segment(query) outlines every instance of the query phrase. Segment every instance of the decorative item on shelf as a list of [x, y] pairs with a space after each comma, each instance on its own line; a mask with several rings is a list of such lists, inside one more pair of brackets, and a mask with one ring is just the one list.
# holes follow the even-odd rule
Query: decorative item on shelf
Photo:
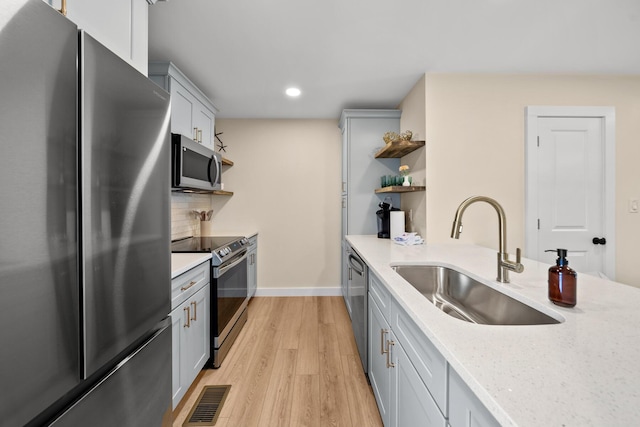
[[411, 141], [413, 135], [412, 131], [408, 130], [400, 134], [400, 140], [403, 141]]
[[411, 185], [410, 178], [408, 175], [409, 171], [409, 166], [407, 165], [401, 165], [399, 168], [400, 173], [403, 177], [402, 186], [409, 186]]
[[218, 146], [219, 153], [220, 152], [224, 151], [226, 154], [226, 146], [220, 138], [219, 135], [221, 135], [224, 133], [222, 132], [215, 133], [215, 129], [214, 132], [215, 139], [217, 139], [219, 143]]
[[394, 132], [386, 132], [383, 136], [383, 139], [387, 145], [392, 143], [400, 140], [400, 135]]
[[410, 141], [413, 136], [413, 132], [409, 130], [406, 131], [399, 134], [395, 132], [387, 132], [383, 135], [383, 139], [387, 145], [388, 144], [397, 143], [405, 141]]

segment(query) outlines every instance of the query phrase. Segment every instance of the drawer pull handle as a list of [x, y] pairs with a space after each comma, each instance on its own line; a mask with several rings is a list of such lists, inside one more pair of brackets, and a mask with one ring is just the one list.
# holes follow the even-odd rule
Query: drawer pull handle
[[387, 340], [387, 364], [387, 368], [393, 368], [397, 365], [393, 362], [391, 362], [391, 357], [392, 359], [391, 352], [391, 346], [393, 346], [395, 345], [395, 341], [391, 340]]
[[381, 333], [380, 350], [381, 354], [383, 354], [387, 353], [388, 350], [385, 350], [385, 337], [388, 332], [389, 331], [385, 329], [381, 329]]
[[181, 287], [181, 291], [183, 291], [187, 290], [197, 283], [197, 281], [191, 281], [189, 284], [189, 285]]
[[182, 326], [188, 328], [190, 327], [191, 316], [190, 313], [190, 307], [186, 307], [183, 309], [186, 313], [186, 323]]
[[196, 301], [192, 301], [190, 304], [193, 308], [193, 317], [191, 317], [192, 322], [197, 320], [197, 303]]

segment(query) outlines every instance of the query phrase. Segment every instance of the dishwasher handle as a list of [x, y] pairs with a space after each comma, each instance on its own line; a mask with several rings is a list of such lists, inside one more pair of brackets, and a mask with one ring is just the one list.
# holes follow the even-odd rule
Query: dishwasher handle
[[352, 254], [349, 254], [348, 260], [351, 267], [358, 275], [363, 276], [364, 274], [365, 266], [363, 262]]

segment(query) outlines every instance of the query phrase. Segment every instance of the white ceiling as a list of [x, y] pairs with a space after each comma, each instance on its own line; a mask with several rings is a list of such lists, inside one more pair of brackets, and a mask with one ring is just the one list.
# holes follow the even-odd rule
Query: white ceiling
[[[424, 73], [446, 73], [450, 72], [640, 74], [640, 0], [172, 0], [149, 7], [149, 60], [171, 60], [209, 97], [220, 111], [217, 117], [236, 118], [338, 118], [343, 108], [394, 108]], [[299, 86], [303, 94], [297, 99], [286, 98], [283, 91], [291, 85]]]

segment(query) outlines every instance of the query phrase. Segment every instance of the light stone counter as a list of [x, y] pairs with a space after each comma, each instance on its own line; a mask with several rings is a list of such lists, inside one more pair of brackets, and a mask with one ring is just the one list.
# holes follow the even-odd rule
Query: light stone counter
[[211, 252], [207, 253], [171, 253], [171, 277], [172, 279], [198, 265], [212, 258]]
[[[496, 281], [496, 250], [456, 243], [441, 245], [401, 246], [375, 236], [347, 236], [347, 240], [388, 288], [391, 293], [429, 338], [497, 420], [504, 426], [629, 426], [640, 424], [640, 289], [578, 273], [577, 304], [574, 308], [561, 308], [547, 300], [547, 265], [523, 258], [525, 270], [522, 274], [510, 273], [511, 284], [503, 284]], [[400, 264], [434, 264], [453, 267], [563, 322], [555, 325], [509, 326], [476, 325], [453, 318], [437, 309], [389, 267]]]

